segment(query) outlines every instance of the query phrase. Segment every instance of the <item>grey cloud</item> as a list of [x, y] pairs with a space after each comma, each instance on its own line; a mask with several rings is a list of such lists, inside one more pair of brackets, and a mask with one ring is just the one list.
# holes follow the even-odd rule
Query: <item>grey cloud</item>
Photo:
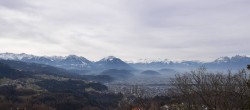
[[[248, 45], [250, 40], [248, 28], [250, 28], [250, 5], [248, 0], [212, 0], [208, 1], [192, 0], [124, 0], [117, 1], [113, 0], [64, 0], [66, 1], [56, 0], [2, 0], [0, 3], [0, 42], [6, 42], [0, 44], [5, 49], [0, 52], [18, 52], [22, 51], [27, 53], [47, 55], [58, 55], [75, 54], [84, 56], [91, 59], [96, 60], [109, 55], [113, 55], [128, 60], [135, 58], [159, 58], [182, 59], [205, 60], [222, 56], [236, 54], [250, 54]], [[48, 45], [50, 49], [43, 49]], [[24, 46], [16, 48], [14, 47], [24, 45]]]
[[21, 0], [1, 0], [0, 3], [0, 5], [5, 7], [12, 8], [20, 8], [26, 6], [26, 4]]

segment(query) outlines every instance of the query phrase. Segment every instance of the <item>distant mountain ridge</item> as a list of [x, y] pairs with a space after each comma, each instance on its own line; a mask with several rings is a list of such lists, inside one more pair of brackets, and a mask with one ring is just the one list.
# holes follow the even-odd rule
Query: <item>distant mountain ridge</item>
[[209, 68], [222, 69], [224, 68], [233, 69], [231, 70], [246, 68], [247, 65], [250, 64], [250, 57], [237, 55], [236, 56], [228, 57], [221, 57], [217, 59], [212, 62], [205, 63], [204, 65]]
[[246, 67], [246, 65], [250, 63], [250, 57], [237, 55], [236, 56], [228, 57], [229, 56], [217, 58], [213, 61], [209, 62], [191, 61], [187, 61], [177, 62], [166, 59], [148, 60], [150, 59], [141, 59], [135, 62], [130, 62], [128, 63], [120, 59], [113, 56], [109, 56], [95, 62], [87, 59], [81, 56], [72, 55], [64, 56], [37, 56], [23, 53], [19, 54], [9, 53], [0, 53], [0, 59], [9, 60], [13, 60], [27, 62], [40, 63], [62, 68], [76, 70], [97, 70], [118, 69], [124, 69], [128, 70], [143, 69], [147, 70], [148, 69], [160, 69], [164, 68], [179, 69], [184, 69], [184, 70], [192, 68], [196, 68], [200, 66], [204, 66], [210, 69], [241, 69]]
[[169, 60], [170, 59], [163, 59], [157, 58], [159, 59], [152, 59], [148, 58], [146, 59], [140, 59], [131, 61], [127, 61], [127, 63], [142, 63], [147, 64], [157, 62], [166, 63], [170, 63], [174, 62]]
[[125, 69], [132, 70], [135, 68], [133, 68], [125, 62], [118, 58], [112, 56], [106, 57], [97, 62], [91, 61], [81, 56], [72, 55], [64, 56], [37, 56], [23, 53], [19, 54], [9, 53], [0, 53], [0, 59], [7, 60], [11, 60], [27, 62], [37, 63], [49, 65], [66, 69], [73, 70], [90, 70], [94, 69], [96, 70], [115, 69]]
[[18, 61], [29, 62], [36, 63], [45, 64], [62, 68], [71, 69], [79, 69], [83, 68], [86, 69], [90, 68], [92, 62], [83, 57], [81, 57], [74, 55], [64, 56], [66, 57], [58, 56], [50, 56], [52, 57], [44, 56], [36, 56], [28, 54], [23, 53], [19, 54], [7, 53], [4, 53], [0, 54], [0, 59], [9, 60], [14, 60]]
[[113, 56], [109, 56], [107, 57], [106, 57], [102, 59], [99, 61], [95, 62], [95, 63], [97, 66], [98, 67], [101, 69], [123, 69], [130, 70], [134, 70], [134, 68], [133, 68], [128, 64], [120, 59]]
[[209, 69], [218, 70], [226, 70], [230, 69], [233, 70], [237, 70], [245, 68], [247, 64], [250, 64], [250, 57], [237, 55], [236, 56], [228, 57], [229, 56], [223, 57], [218, 58], [213, 61], [209, 62], [193, 61], [184, 61], [180, 62], [168, 61], [167, 63], [164, 61], [157, 61], [147, 62], [143, 63], [143, 62], [134, 63], [130, 63], [133, 67], [147, 69], [158, 68], [160, 69], [166, 67], [174, 69], [181, 69], [186, 70], [192, 68], [197, 68], [200, 66], [204, 66]]
[[106, 70], [100, 73], [102, 75], [107, 75], [115, 79], [124, 79], [134, 76], [130, 71], [126, 70], [111, 69], [107, 69], [109, 70]]
[[156, 75], [160, 75], [160, 73], [156, 71], [150, 70], [146, 70], [142, 72], [141, 73], [141, 74], [153, 76]]
[[49, 75], [59, 77], [64, 77], [76, 79], [81, 79], [90, 81], [105, 82], [109, 82], [113, 80], [112, 78], [106, 75], [81, 75], [75, 72], [74, 72], [60, 68], [59, 68], [52, 66], [43, 64], [27, 62], [11, 60], [4, 60], [0, 59], [0, 78], [6, 77], [7, 78], [15, 79], [16, 78], [29, 77], [33, 77], [33, 75], [43, 74], [44, 75]]

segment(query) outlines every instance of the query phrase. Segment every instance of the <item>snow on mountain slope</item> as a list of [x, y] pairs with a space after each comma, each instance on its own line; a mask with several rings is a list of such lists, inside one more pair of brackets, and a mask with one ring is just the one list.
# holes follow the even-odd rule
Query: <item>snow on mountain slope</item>
[[226, 56], [227, 57], [221, 57], [215, 60], [210, 62], [190, 61], [185, 61], [177, 62], [166, 59], [141, 59], [128, 62], [125, 62], [120, 59], [113, 56], [109, 56], [102, 59], [96, 62], [91, 61], [83, 57], [74, 55], [64, 56], [37, 56], [23, 53], [19, 54], [9, 53], [0, 53], [0, 59], [9, 60], [14, 60], [28, 62], [40, 63], [63, 68], [68, 69], [78, 69], [82, 70], [89, 69], [95, 70], [96, 69], [121, 69], [152, 68], [159, 68], [157, 69], [166, 68], [178, 68], [185, 69], [196, 68], [203, 65], [209, 68], [231, 69], [235, 69], [244, 68], [248, 64], [250, 64], [250, 57], [237, 55], [235, 56], [230, 57]]
[[126, 61], [129, 63], [143, 63], [147, 64], [154, 63], [163, 63], [167, 64], [173, 62], [167, 59], [160, 59], [162, 58], [154, 59], [147, 58], [145, 59], [137, 59], [139, 60]]
[[9, 53], [0, 53], [0, 59], [9, 60], [20, 60], [24, 58], [30, 59], [36, 57], [34, 55], [30, 55], [23, 53], [19, 54]]

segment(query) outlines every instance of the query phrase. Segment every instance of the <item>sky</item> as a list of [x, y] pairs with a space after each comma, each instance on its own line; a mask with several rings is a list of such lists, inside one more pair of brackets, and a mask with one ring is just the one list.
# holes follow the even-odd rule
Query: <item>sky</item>
[[63, 56], [71, 54], [75, 54], [93, 60], [98, 60], [107, 56], [115, 56], [127, 60], [131, 60], [145, 58], [157, 59], [159, 58], [175, 60], [197, 60], [206, 61], [213, 60], [219, 57], [225, 56], [244, 55], [250, 55], [250, 0], [0, 0], [0, 52], [23, 53], [38, 55], [59, 55]]

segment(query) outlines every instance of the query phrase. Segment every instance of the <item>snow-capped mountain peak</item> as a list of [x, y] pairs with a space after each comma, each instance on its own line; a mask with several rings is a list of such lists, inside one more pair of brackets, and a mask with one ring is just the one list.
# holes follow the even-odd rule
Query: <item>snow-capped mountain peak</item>
[[66, 62], [74, 64], [74, 63], [88, 65], [86, 64], [90, 63], [90, 61], [83, 57], [74, 55], [71, 55], [67, 56], [64, 60], [64, 62]]
[[246, 56], [237, 55], [230, 58], [233, 60], [241, 59], [248, 58], [247, 56]]
[[237, 56], [227, 57], [229, 56], [223, 57], [221, 57], [215, 60], [214, 62], [219, 63], [228, 63], [234, 61], [234, 62], [240, 60], [246, 60], [250, 58], [246, 56], [236, 55]]
[[116, 59], [119, 59], [113, 56], [109, 56], [107, 57], [106, 57], [100, 60], [101, 61], [112, 61]]
[[66, 59], [66, 57], [62, 56], [43, 56], [46, 58], [51, 60], [52, 61], [61, 61]]
[[36, 56], [32, 55], [31, 55], [23, 53], [19, 54], [9, 53], [0, 53], [0, 59], [9, 60], [21, 60], [25, 58], [28, 59], [34, 58]]
[[159, 59], [161, 58], [155, 59], [151, 59], [147, 58], [145, 59], [140, 59], [132, 61], [127, 61], [130, 63], [143, 63], [147, 64], [152, 63], [166, 63], [167, 64], [171, 62], [170, 60], [166, 59]]
[[226, 56], [227, 57], [221, 57], [215, 60], [214, 62], [219, 63], [225, 63], [230, 62], [230, 58]]

